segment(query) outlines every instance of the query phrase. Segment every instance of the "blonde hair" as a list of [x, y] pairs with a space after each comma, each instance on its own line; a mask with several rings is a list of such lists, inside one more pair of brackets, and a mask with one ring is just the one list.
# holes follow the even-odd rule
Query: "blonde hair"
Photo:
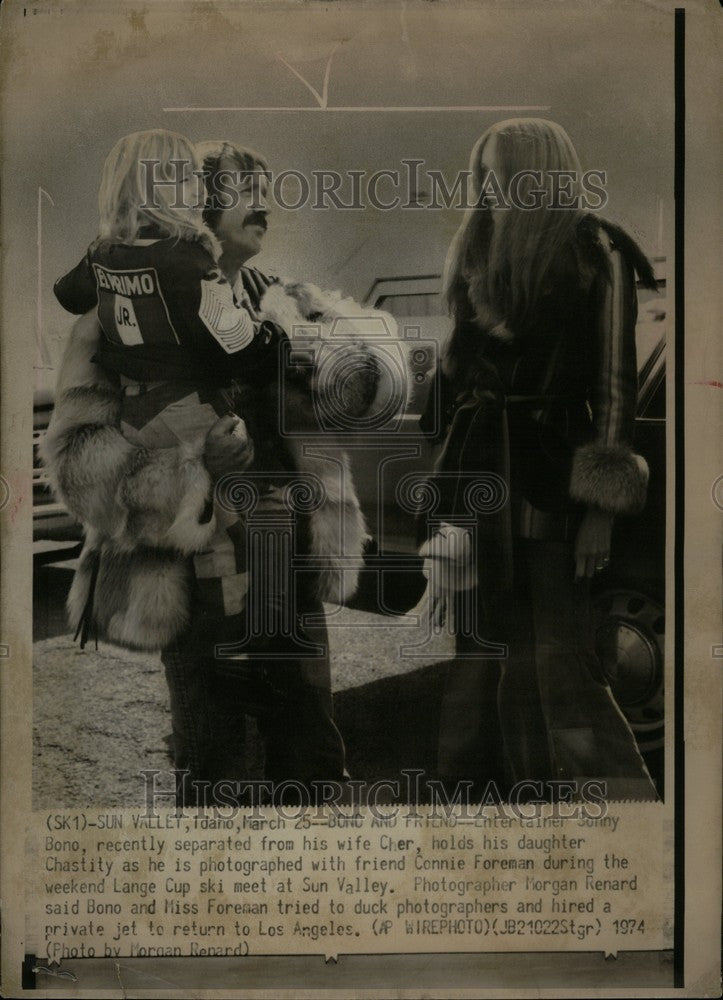
[[216, 257], [219, 247], [202, 220], [202, 204], [186, 207], [174, 206], [177, 196], [175, 182], [181, 175], [182, 166], [173, 162], [187, 163], [192, 171], [200, 170], [193, 144], [181, 134], [160, 129], [132, 133], [122, 138], [116, 143], [105, 161], [98, 197], [100, 238], [132, 244], [143, 226], [152, 226], [161, 236], [187, 240], [201, 240]]
[[[566, 131], [555, 122], [542, 119], [522, 118], [503, 121], [492, 126], [476, 142], [469, 159], [475, 203], [467, 211], [450, 247], [445, 267], [444, 291], [452, 315], [458, 317], [471, 311], [481, 325], [502, 337], [524, 334], [533, 322], [541, 293], [554, 279], [561, 251], [568, 244], [583, 213], [578, 208], [560, 209], [543, 205], [529, 209], [514, 204], [500, 211], [500, 218], [493, 222], [489, 211], [478, 205], [486, 175], [482, 165], [483, 150], [492, 135], [497, 137], [498, 178], [504, 191], [515, 176], [530, 170], [540, 171], [545, 181], [552, 171], [573, 171], [579, 182], [581, 168], [577, 154]], [[519, 176], [516, 187], [520, 202], [527, 203], [536, 186], [534, 177]]]

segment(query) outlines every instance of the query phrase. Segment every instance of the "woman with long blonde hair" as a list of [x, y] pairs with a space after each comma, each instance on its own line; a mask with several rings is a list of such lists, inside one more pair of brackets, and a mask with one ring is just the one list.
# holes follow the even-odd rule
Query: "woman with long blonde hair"
[[440, 500], [424, 546], [436, 595], [436, 615], [445, 606], [453, 614], [457, 655], [447, 674], [440, 729], [438, 772], [448, 780], [494, 781], [499, 785], [535, 780], [606, 780], [609, 797], [652, 797], [656, 794], [631, 731], [614, 700], [596, 657], [590, 624], [590, 577], [608, 567], [613, 518], [641, 510], [646, 499], [647, 466], [632, 448], [637, 382], [635, 343], [636, 277], [655, 288], [653, 272], [639, 248], [622, 230], [581, 208], [581, 167], [570, 138], [560, 124], [540, 119], [514, 119], [491, 126], [473, 146], [470, 165], [475, 199], [452, 243], [445, 272], [445, 291], [453, 323], [440, 366], [444, 443], [435, 478]]

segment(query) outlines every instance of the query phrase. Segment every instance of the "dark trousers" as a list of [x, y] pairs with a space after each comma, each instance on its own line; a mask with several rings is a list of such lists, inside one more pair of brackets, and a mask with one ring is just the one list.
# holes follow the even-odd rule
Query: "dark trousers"
[[[195, 781], [236, 782], [247, 780], [244, 757], [246, 715], [255, 716], [265, 749], [264, 778], [275, 783], [293, 782], [308, 789], [313, 781], [346, 780], [344, 743], [333, 719], [327, 636], [325, 625], [306, 626], [305, 635], [323, 649], [317, 656], [296, 658], [280, 655], [274, 659], [236, 661], [223, 659], [199, 652], [191, 632], [161, 654], [169, 690], [173, 735], [174, 764], [177, 770], [189, 772], [179, 792], [179, 799], [193, 799], [193, 793], [183, 791]], [[321, 604], [313, 612], [322, 615]]]
[[[656, 798], [656, 794], [632, 732], [604, 678], [595, 650], [591, 617], [589, 581], [575, 582], [573, 543], [515, 539], [515, 596], [512, 608], [485, 608], [474, 602], [477, 636], [469, 635], [457, 639], [458, 658], [449, 666], [441, 713], [438, 770], [447, 779], [470, 778], [481, 783], [494, 780], [502, 786], [526, 780], [605, 780], [610, 798]], [[499, 659], [475, 657], [480, 637], [505, 643], [507, 653]]]

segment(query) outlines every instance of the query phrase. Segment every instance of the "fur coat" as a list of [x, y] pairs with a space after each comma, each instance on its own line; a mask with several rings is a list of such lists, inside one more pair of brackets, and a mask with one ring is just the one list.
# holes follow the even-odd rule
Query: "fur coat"
[[[122, 397], [118, 380], [93, 362], [101, 333], [95, 316], [89, 313], [76, 322], [66, 348], [57, 380], [55, 410], [40, 450], [56, 494], [84, 527], [85, 542], [68, 600], [69, 622], [74, 629], [90, 617], [99, 636], [123, 646], [151, 650], [163, 649], [192, 624], [193, 556], [210, 549], [222, 514], [202, 455], [203, 443], [156, 449], [143, 448], [124, 437], [120, 425]], [[302, 430], [285, 442], [299, 472], [312, 474], [323, 486], [323, 502], [309, 516], [310, 554], [320, 566], [317, 598], [342, 603], [355, 592], [367, 530], [344, 454], [334, 463], [310, 456], [304, 446], [303, 429], [318, 433], [320, 406], [332, 399], [350, 418], [373, 417], [400, 388], [394, 384], [394, 366], [384, 364], [378, 336], [366, 337], [367, 324], [382, 324], [389, 338], [397, 332], [393, 319], [310, 285], [275, 283], [266, 292], [261, 303], [262, 318], [275, 322], [302, 345], [312, 371], [307, 382], [286, 385], [278, 399], [289, 425]], [[323, 363], [331, 350], [335, 361]]]

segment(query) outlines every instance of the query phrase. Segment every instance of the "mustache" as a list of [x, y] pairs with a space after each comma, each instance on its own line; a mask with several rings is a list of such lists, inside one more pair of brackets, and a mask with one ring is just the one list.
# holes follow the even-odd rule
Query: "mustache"
[[246, 226], [254, 225], [262, 227], [266, 230], [268, 226], [267, 216], [265, 212], [260, 210], [258, 211], [252, 211], [245, 217], [243, 225]]

